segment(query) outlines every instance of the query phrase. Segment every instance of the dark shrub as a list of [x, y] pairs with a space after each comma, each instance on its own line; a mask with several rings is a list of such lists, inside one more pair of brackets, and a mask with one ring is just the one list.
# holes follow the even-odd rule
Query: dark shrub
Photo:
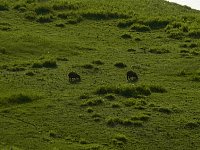
[[0, 11], [8, 11], [9, 9], [8, 5], [5, 3], [1, 3], [0, 6]]
[[82, 66], [83, 68], [88, 69], [93, 69], [94, 68], [93, 65], [89, 64], [86, 64]]
[[107, 121], [107, 125], [110, 126], [114, 127], [115, 126], [119, 124], [122, 124], [123, 122], [124, 121], [118, 118], [108, 118]]
[[79, 5], [77, 4], [73, 4], [66, 1], [59, 1], [61, 2], [56, 2], [58, 3], [54, 4], [52, 8], [55, 10], [75, 10], [79, 8]]
[[168, 20], [163, 20], [160, 18], [149, 18], [151, 19], [147, 19], [147, 20], [143, 22], [146, 26], [148, 26], [152, 29], [157, 29], [164, 28], [171, 22]]
[[122, 106], [118, 103], [113, 103], [112, 106], [112, 108], [120, 108]]
[[18, 95], [13, 95], [8, 98], [7, 101], [9, 104], [21, 104], [25, 103], [32, 102], [33, 98], [29, 96], [22, 94], [16, 94]]
[[192, 81], [199, 82], [200, 82], [200, 76], [196, 75], [193, 77], [192, 76]]
[[56, 61], [50, 60], [46, 60], [48, 61], [43, 62], [42, 66], [46, 68], [56, 68], [57, 66]]
[[81, 106], [95, 106], [100, 105], [104, 103], [104, 100], [99, 98], [100, 99], [90, 99], [82, 103]]
[[38, 62], [35, 62], [32, 66], [32, 68], [42, 68], [43, 67], [42, 63]]
[[32, 72], [31, 71], [24, 73], [28, 76], [32, 76], [36, 75]]
[[167, 114], [171, 114], [172, 112], [172, 110], [168, 108], [160, 107], [162, 108], [155, 108], [153, 109], [159, 112]]
[[182, 39], [184, 35], [183, 32], [182, 32], [178, 30], [172, 30], [171, 32], [170, 30], [168, 37], [174, 39]]
[[87, 110], [88, 113], [92, 113], [94, 110], [90, 107], [88, 107]]
[[113, 93], [115, 89], [114, 87], [103, 86], [103, 87], [98, 88], [96, 92], [98, 94], [104, 94]]
[[140, 24], [136, 24], [132, 26], [131, 29], [133, 31], [142, 32], [146, 32], [151, 30], [149, 26], [144, 25]]
[[98, 65], [103, 65], [105, 63], [100, 60], [95, 60], [97, 61], [93, 61], [92, 63]]
[[136, 104], [136, 100], [134, 99], [129, 99], [125, 101], [124, 100], [124, 104], [126, 107], [130, 107], [135, 105]]
[[118, 134], [114, 136], [114, 140], [115, 138], [114, 142], [116, 140], [122, 142], [123, 143], [127, 143], [128, 139], [125, 135], [121, 134]]
[[35, 10], [36, 14], [39, 15], [45, 15], [50, 13], [51, 12], [51, 8], [47, 5], [40, 5], [36, 7]]
[[126, 28], [131, 26], [134, 22], [133, 20], [125, 20], [127, 21], [119, 22], [117, 26], [117, 27], [122, 28]]
[[188, 45], [188, 47], [193, 48], [199, 47], [198, 46], [198, 44], [194, 43], [190, 43], [192, 44]]
[[143, 41], [139, 38], [135, 38], [135, 41]]
[[63, 23], [56, 23], [56, 27], [64, 28], [65, 26], [65, 24]]
[[20, 71], [24, 71], [26, 69], [22, 67], [14, 66], [16, 67], [7, 68], [8, 71], [16, 72]]
[[53, 21], [53, 16], [51, 15], [41, 15], [37, 18], [37, 22], [42, 23], [48, 23]]
[[0, 53], [2, 54], [6, 54], [6, 48], [2, 47], [0, 47]]
[[200, 30], [194, 30], [192, 31], [191, 31], [188, 33], [189, 37], [194, 38], [200, 38]]
[[163, 48], [152, 48], [148, 51], [151, 53], [156, 54], [161, 54], [167, 53], [171, 52], [167, 49]]
[[123, 68], [127, 67], [127, 65], [121, 62], [117, 63], [114, 65], [114, 66], [118, 68]]
[[117, 98], [112, 94], [107, 94], [105, 97], [106, 99], [111, 100], [115, 100]]
[[31, 11], [30, 12], [26, 12], [24, 15], [25, 18], [29, 20], [31, 20], [31, 21], [36, 19], [36, 13]]
[[134, 120], [147, 121], [151, 118], [147, 115], [141, 114], [137, 116], [134, 116], [130, 119]]
[[192, 129], [194, 129], [200, 127], [200, 123], [194, 122], [190, 122], [186, 124], [185, 123], [185, 128]]
[[131, 35], [127, 34], [123, 34], [121, 37], [121, 38], [126, 39], [131, 39], [133, 37]]
[[58, 57], [57, 60], [60, 61], [67, 61], [69, 60], [65, 57]]

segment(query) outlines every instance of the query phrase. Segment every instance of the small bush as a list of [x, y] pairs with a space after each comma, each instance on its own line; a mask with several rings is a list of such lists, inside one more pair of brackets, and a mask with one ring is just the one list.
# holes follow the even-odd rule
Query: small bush
[[24, 15], [25, 18], [31, 21], [35, 20], [37, 16], [38, 15], [34, 12], [30, 11], [28, 13], [27, 11]]
[[185, 128], [190, 129], [194, 129], [200, 127], [200, 123], [194, 122], [189, 122], [185, 124]]
[[25, 75], [30, 76], [34, 76], [35, 74], [33, 72], [29, 71], [30, 72], [26, 72]]
[[122, 134], [118, 134], [114, 136], [114, 139], [121, 142], [126, 143], [128, 142], [128, 138], [124, 135]]
[[56, 61], [52, 60], [48, 60], [44, 62], [43, 62], [42, 66], [46, 68], [56, 68], [57, 66], [57, 65]]
[[118, 103], [113, 103], [112, 106], [112, 108], [120, 108], [122, 106]]
[[65, 26], [65, 24], [63, 23], [56, 23], [55, 27], [56, 26], [57, 27], [64, 28]]
[[173, 30], [170, 32], [169, 33], [168, 37], [174, 39], [179, 39], [179, 40], [183, 38], [184, 35], [183, 32], [182, 32], [178, 30]]
[[105, 97], [106, 99], [111, 100], [115, 100], [116, 99], [115, 95], [111, 94], [107, 94]]
[[37, 22], [42, 23], [49, 23], [53, 21], [53, 16], [51, 15], [41, 15], [37, 18]]
[[192, 81], [199, 82], [200, 82], [200, 76], [196, 75], [193, 77], [192, 76]]
[[6, 54], [6, 48], [2, 47], [0, 47], [0, 53], [2, 54]]
[[50, 9], [49, 5], [40, 5], [36, 7], [35, 10], [36, 14], [39, 15], [45, 15], [51, 13], [51, 7]]
[[126, 39], [131, 39], [133, 37], [129, 34], [123, 34], [121, 37], [121, 38]]
[[127, 67], [127, 65], [121, 62], [117, 63], [114, 65], [114, 66], [118, 68], [123, 68]]
[[169, 53], [170, 51], [166, 49], [161, 47], [162, 48], [152, 48], [148, 51], [151, 53], [156, 54], [160, 54]]
[[82, 66], [83, 68], [88, 69], [93, 69], [94, 68], [93, 65], [89, 64], [86, 64]]
[[126, 107], [130, 107], [135, 105], [136, 104], [136, 100], [131, 98], [129, 99], [125, 101], [124, 100], [124, 104]]
[[136, 24], [132, 26], [131, 29], [133, 31], [142, 32], [146, 32], [151, 31], [150, 27], [145, 25], [137, 24]]
[[188, 35], [189, 37], [194, 38], [198, 38], [196, 39], [200, 38], [200, 30], [193, 30], [189, 32]]
[[94, 110], [90, 107], [88, 107], [87, 110], [88, 113], [92, 113]]
[[71, 15], [69, 13], [60, 13], [59, 12], [58, 17], [62, 19], [66, 19]]
[[85, 102], [83, 102], [81, 106], [95, 106], [100, 105], [104, 103], [104, 100], [99, 98], [100, 99], [90, 99]]
[[168, 20], [164, 20], [160, 18], [152, 18], [148, 19], [142, 23], [144, 24], [152, 29], [157, 29], [164, 28], [171, 22]]
[[99, 88], [98, 88], [96, 92], [96, 94], [104, 94], [113, 93], [115, 89], [113, 88], [115, 87], [104, 86]]
[[108, 118], [107, 121], [107, 125], [110, 126], [114, 127], [115, 126], [119, 124], [122, 124], [123, 122], [124, 121], [118, 118]]
[[169, 108], [166, 108], [163, 107], [159, 108], [155, 108], [153, 109], [159, 112], [167, 114], [171, 114], [172, 112], [173, 111]]
[[151, 92], [154, 93], [164, 93], [168, 91], [164, 88], [160, 86], [151, 85], [150, 88]]
[[38, 62], [35, 62], [32, 66], [32, 68], [42, 68], [43, 67], [42, 63]]
[[28, 103], [33, 101], [33, 97], [23, 94], [15, 94], [17, 95], [12, 95], [6, 99], [6, 102], [9, 104], [19, 104]]
[[140, 114], [138, 116], [134, 116], [130, 119], [135, 120], [144, 121], [148, 121], [150, 118], [148, 115]]
[[23, 71], [26, 69], [22, 67], [14, 66], [16, 67], [7, 68], [8, 71], [16, 72]]
[[79, 5], [77, 4], [73, 4], [66, 1], [58, 1], [60, 2], [56, 2], [53, 6], [52, 8], [55, 10], [75, 10], [79, 8]]
[[68, 58], [64, 57], [58, 57], [57, 60], [60, 61], [69, 61]]
[[141, 38], [137, 38], [139, 37], [135, 38], [135, 41], [142, 41]]
[[97, 61], [93, 61], [92, 63], [98, 65], [103, 65], [105, 63], [100, 60], [95, 60]]
[[198, 44], [194, 43], [192, 43], [187, 46], [190, 48], [194, 48], [198, 47]]
[[134, 22], [133, 20], [125, 20], [127, 21], [119, 22], [117, 26], [117, 27], [122, 28], [126, 28], [131, 26]]
[[1, 3], [0, 6], [0, 11], [8, 11], [9, 9], [9, 8], [8, 4], [4, 3]]

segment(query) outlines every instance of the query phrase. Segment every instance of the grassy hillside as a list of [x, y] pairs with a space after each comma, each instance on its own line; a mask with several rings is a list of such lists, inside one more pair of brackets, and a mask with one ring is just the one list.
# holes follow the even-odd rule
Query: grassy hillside
[[[104, 150], [162, 149], [193, 150], [200, 149], [200, 110], [200, 17], [200, 12], [161, 0], [56, 0], [0, 0], [0, 136], [0, 149], [23, 149]], [[127, 82], [125, 73], [130, 70], [135, 71], [139, 77], [139, 82]], [[69, 83], [67, 74], [72, 71], [76, 72], [82, 77], [80, 82]]]

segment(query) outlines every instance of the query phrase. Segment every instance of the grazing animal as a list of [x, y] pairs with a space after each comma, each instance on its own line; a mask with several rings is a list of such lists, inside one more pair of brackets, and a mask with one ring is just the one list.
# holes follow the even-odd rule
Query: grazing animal
[[127, 80], [130, 81], [138, 81], [138, 76], [135, 72], [131, 71], [128, 71], [127, 74]]
[[76, 81], [74, 82], [79, 81], [81, 80], [80, 75], [78, 75], [78, 74], [74, 72], [70, 72], [68, 75], [69, 79], [69, 83], [70, 82]]

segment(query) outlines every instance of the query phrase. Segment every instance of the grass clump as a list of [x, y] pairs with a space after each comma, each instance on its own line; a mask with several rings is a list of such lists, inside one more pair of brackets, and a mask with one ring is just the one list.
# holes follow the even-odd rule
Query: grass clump
[[120, 103], [116, 103], [118, 102], [112, 104], [112, 108], [120, 108], [121, 107]]
[[88, 113], [92, 113], [94, 110], [90, 107], [88, 107], [87, 110]]
[[51, 7], [55, 10], [76, 10], [80, 7], [79, 6], [78, 4], [73, 4], [69, 2], [65, 1], [59, 1], [57, 2]]
[[189, 129], [193, 129], [198, 128], [200, 127], [200, 123], [198, 122], [189, 122], [185, 124], [185, 128]]
[[153, 109], [159, 112], [166, 114], [171, 114], [173, 111], [169, 108], [162, 107], [158, 108], [155, 108]]
[[162, 47], [156, 47], [154, 48], [150, 48], [149, 52], [155, 54], [163, 54], [171, 52], [167, 49]]
[[127, 85], [118, 85], [120, 86], [112, 87], [107, 86], [101, 87], [98, 89], [97, 89], [96, 93], [99, 94], [104, 94], [113, 93], [126, 97], [141, 98], [139, 97], [147, 96], [151, 95], [151, 93], [150, 89], [145, 86], [141, 86]]
[[170, 22], [169, 18], [168, 20], [165, 20], [161, 18], [156, 17], [154, 18], [150, 18], [144, 21], [143, 20], [143, 24], [144, 24], [152, 29], [158, 29], [165, 28]]
[[166, 93], [168, 91], [166, 89], [160, 86], [156, 85], [151, 85], [150, 88], [151, 92], [154, 93]]
[[123, 134], [118, 134], [114, 135], [114, 136], [112, 140], [113, 144], [119, 146], [120, 146], [128, 142], [128, 138]]
[[199, 39], [200, 37], [200, 30], [193, 30], [189, 32], [188, 35], [188, 36], [192, 38], [196, 38]]
[[7, 3], [1, 3], [0, 6], [0, 11], [8, 11], [9, 9], [9, 7]]
[[93, 61], [92, 63], [98, 65], [103, 65], [105, 63], [100, 60], [95, 60], [97, 61]]
[[131, 39], [133, 37], [129, 34], [123, 34], [121, 37], [121, 38], [126, 39]]
[[104, 100], [100, 98], [96, 99], [91, 99], [87, 100], [80, 105], [82, 106], [96, 106], [100, 105], [104, 103]]
[[105, 97], [106, 99], [111, 100], [115, 100], [116, 99], [115, 95], [111, 94], [107, 94]]
[[53, 16], [51, 15], [40, 15], [38, 16], [36, 21], [40, 23], [49, 23], [53, 21]]
[[0, 54], [6, 54], [6, 48], [2, 47], [0, 47]]
[[140, 114], [136, 116], [132, 116], [131, 119], [135, 121], [147, 121], [151, 118], [147, 115], [143, 114]]
[[47, 60], [43, 62], [35, 62], [32, 66], [32, 68], [44, 68], [42, 67], [47, 68], [56, 68], [57, 66], [57, 65], [56, 61], [52, 60]]
[[37, 15], [45, 15], [51, 13], [52, 11], [49, 5], [45, 4], [46, 5], [42, 4], [44, 5], [39, 5], [34, 9], [36, 10], [34, 10]]
[[114, 66], [118, 68], [123, 68], [127, 67], [127, 65], [121, 62], [119, 62], [114, 65]]
[[117, 25], [117, 27], [122, 28], [127, 28], [131, 26], [134, 22], [133, 20], [126, 20], [124, 21], [120, 21]]
[[131, 31], [142, 32], [146, 32], [151, 31], [151, 28], [148, 26], [140, 24], [136, 24], [131, 27]]
[[35, 98], [35, 97], [21, 93], [19, 94], [9, 95], [11, 96], [7, 97], [0, 102], [3, 104], [9, 105], [16, 104], [22, 104], [32, 102]]
[[126, 107], [130, 107], [135, 105], [136, 103], [136, 99], [129, 98], [129, 99], [123, 102]]
[[93, 69], [94, 67], [94, 66], [90, 64], [86, 64], [82, 66], [84, 69]]

